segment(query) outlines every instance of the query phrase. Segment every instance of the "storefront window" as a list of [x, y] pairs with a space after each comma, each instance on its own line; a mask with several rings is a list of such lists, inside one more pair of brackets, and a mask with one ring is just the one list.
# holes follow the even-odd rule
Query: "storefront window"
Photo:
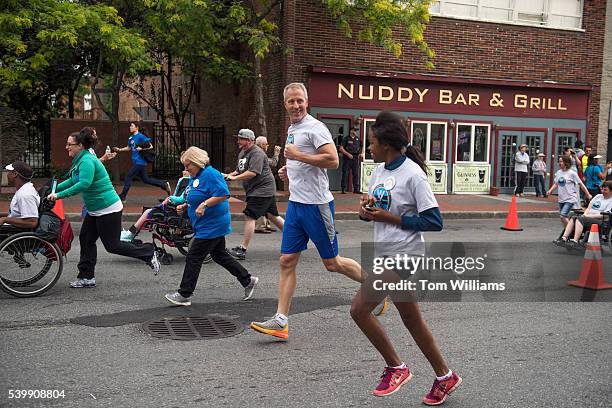
[[457, 124], [457, 138], [456, 161], [471, 162], [489, 162], [489, 139], [490, 127], [489, 125], [467, 124]]
[[446, 123], [412, 121], [412, 145], [420, 150], [423, 154], [428, 162], [435, 161], [446, 161], [445, 155], [446, 145]]
[[375, 121], [375, 119], [363, 119], [361, 131], [362, 143], [365, 143], [364, 158], [366, 160], [372, 160], [372, 156], [369, 150], [369, 142], [368, 138], [369, 130], [371, 126]]

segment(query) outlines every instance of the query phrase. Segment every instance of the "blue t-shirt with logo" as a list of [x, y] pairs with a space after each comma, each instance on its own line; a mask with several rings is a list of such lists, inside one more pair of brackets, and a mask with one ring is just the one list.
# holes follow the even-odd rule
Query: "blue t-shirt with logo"
[[151, 139], [139, 132], [137, 132], [131, 136], [128, 140], [128, 145], [131, 150], [131, 155], [132, 161], [134, 165], [146, 165], [148, 164], [145, 159], [141, 156], [140, 152], [136, 148], [141, 144], [146, 143], [150, 143]]
[[207, 166], [200, 170], [196, 176], [190, 181], [186, 201], [188, 205], [188, 214], [195, 233], [193, 237], [201, 239], [210, 239], [225, 236], [231, 233], [231, 219], [229, 209], [229, 201], [226, 200], [214, 206], [206, 208], [204, 213], [201, 217], [197, 217], [195, 211], [200, 204], [211, 197], [221, 197], [230, 195], [227, 184], [220, 172], [211, 166]]

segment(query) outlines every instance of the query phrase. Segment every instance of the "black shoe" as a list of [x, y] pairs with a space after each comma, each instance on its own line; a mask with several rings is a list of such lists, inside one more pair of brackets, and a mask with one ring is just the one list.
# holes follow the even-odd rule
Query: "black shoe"
[[237, 246], [233, 248], [232, 248], [228, 251], [230, 255], [236, 259], [241, 260], [245, 260], [246, 258], [246, 249], [241, 246]]

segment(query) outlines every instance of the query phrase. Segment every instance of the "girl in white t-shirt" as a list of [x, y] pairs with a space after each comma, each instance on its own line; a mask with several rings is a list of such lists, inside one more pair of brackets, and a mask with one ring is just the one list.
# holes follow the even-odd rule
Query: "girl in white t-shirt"
[[[359, 215], [363, 221], [375, 221], [374, 232], [375, 257], [392, 257], [396, 254], [417, 254], [422, 251], [423, 242], [422, 231], [441, 231], [442, 221], [436, 200], [427, 181], [426, 168], [422, 154], [415, 148], [408, 145], [407, 131], [399, 116], [390, 112], [381, 112], [371, 127], [369, 137], [371, 154], [374, 160], [382, 163], [374, 172], [371, 179], [368, 194], [362, 198]], [[381, 377], [381, 382], [372, 393], [377, 396], [385, 396], [395, 392], [413, 376], [395, 351], [383, 327], [371, 312], [386, 295], [390, 296], [399, 312], [404, 324], [433, 368], [436, 378], [430, 391], [422, 400], [426, 405], [440, 405], [462, 381], [460, 377], [449, 369], [444, 360], [414, 298], [409, 296], [407, 300], [399, 299], [401, 294], [380, 291], [374, 282], [384, 280], [385, 276], [397, 281], [397, 275], [390, 269], [379, 275], [372, 275], [366, 279], [353, 299], [351, 310], [352, 318], [385, 360], [386, 366]]]
[[558, 198], [560, 213], [560, 220], [563, 226], [567, 225], [570, 211], [575, 208], [580, 208], [579, 188], [583, 191], [588, 201], [592, 198], [590, 193], [580, 179], [577, 173], [571, 169], [572, 162], [569, 156], [564, 155], [559, 158], [559, 169], [555, 174], [554, 182], [546, 194], [551, 195], [554, 190], [558, 188]]

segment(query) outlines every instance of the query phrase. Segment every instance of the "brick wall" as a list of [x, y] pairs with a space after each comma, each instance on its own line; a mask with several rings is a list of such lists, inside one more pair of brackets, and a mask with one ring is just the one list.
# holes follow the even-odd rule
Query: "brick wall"
[[[60, 170], [69, 169], [72, 161], [65, 148], [67, 138], [71, 133], [76, 132], [87, 125], [95, 128], [99, 143], [95, 149], [98, 156], [103, 154], [107, 145], [112, 146], [112, 123], [109, 121], [99, 121], [68, 119], [51, 119], [51, 163], [54, 168]], [[120, 172], [123, 177], [132, 165], [130, 152], [121, 152], [114, 160], [107, 163], [106, 166], [111, 174], [111, 164], [116, 160], [120, 165]], [[119, 147], [125, 147], [130, 134], [129, 129], [130, 122], [120, 122], [119, 127]], [[154, 135], [152, 122], [145, 122], [142, 126], [141, 132], [149, 136]], [[150, 174], [152, 171], [152, 164], [147, 168]]]
[[585, 1], [583, 20], [584, 32], [540, 28], [433, 17], [427, 28], [425, 38], [437, 55], [434, 62], [437, 68], [428, 72], [422, 64], [422, 54], [403, 37], [404, 51], [401, 59], [397, 59], [383, 49], [343, 37], [318, 0], [292, 0], [285, 2], [284, 11], [283, 33], [285, 43], [291, 50], [285, 58], [285, 82], [306, 81], [308, 66], [320, 66], [392, 72], [400, 72], [494, 79], [536, 81], [552, 81], [592, 85], [588, 132], [589, 142], [594, 142], [598, 129], [606, 0]]

